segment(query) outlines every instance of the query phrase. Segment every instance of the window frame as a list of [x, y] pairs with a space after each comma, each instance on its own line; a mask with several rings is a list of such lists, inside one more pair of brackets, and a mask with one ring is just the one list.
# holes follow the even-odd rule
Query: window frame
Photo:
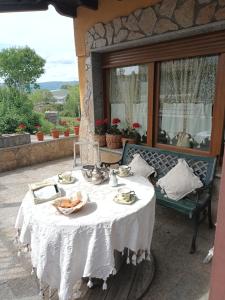
[[[104, 110], [105, 116], [110, 120], [109, 96], [107, 90], [107, 81], [109, 77], [109, 70], [112, 68], [144, 64], [148, 65], [148, 116], [147, 139], [147, 145], [154, 147], [180, 152], [192, 153], [203, 156], [217, 156], [221, 155], [222, 150], [225, 109], [225, 31], [221, 31], [214, 33], [206, 34], [172, 41], [149, 45], [141, 47], [107, 53], [103, 54], [102, 65], [103, 72], [104, 100]], [[209, 151], [205, 151], [197, 149], [181, 147], [159, 143], [157, 142], [158, 130], [159, 93], [160, 75], [160, 63], [167, 60], [174, 60], [182, 58], [187, 58], [201, 56], [207, 56], [210, 55], [219, 55], [216, 78], [216, 86], [212, 120], [212, 126], [210, 147]]]

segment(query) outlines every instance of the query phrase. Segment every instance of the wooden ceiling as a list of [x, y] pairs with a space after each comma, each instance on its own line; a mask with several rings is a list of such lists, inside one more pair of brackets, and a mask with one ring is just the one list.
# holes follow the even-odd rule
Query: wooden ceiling
[[97, 9], [98, 7], [98, 0], [0, 0], [0, 12], [12, 12], [33, 11], [48, 10], [48, 5], [52, 4], [55, 7], [56, 11], [62, 15], [70, 17], [76, 17], [76, 13], [78, 5], [79, 6], [85, 6], [91, 9]]

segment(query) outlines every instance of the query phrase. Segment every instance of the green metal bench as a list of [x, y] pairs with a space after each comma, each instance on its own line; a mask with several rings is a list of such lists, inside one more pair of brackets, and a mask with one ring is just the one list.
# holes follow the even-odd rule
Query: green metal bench
[[[206, 215], [208, 215], [209, 227], [212, 228], [214, 227], [211, 216], [211, 202], [212, 186], [216, 165], [216, 157], [205, 157], [178, 152], [168, 151], [156, 148], [132, 144], [126, 144], [124, 147], [121, 160], [117, 162], [120, 165], [124, 164], [126, 165], [130, 163], [134, 154], [139, 153], [143, 159], [144, 159], [156, 170], [157, 174], [156, 178], [151, 177], [150, 180], [154, 184], [156, 193], [157, 203], [166, 207], [174, 209], [179, 212], [189, 216], [189, 218], [193, 219], [194, 227], [194, 232], [191, 245], [190, 253], [194, 253], [196, 249], [196, 239], [199, 225]], [[199, 176], [204, 186], [195, 192], [188, 195], [179, 201], [175, 201], [166, 197], [161, 193], [160, 188], [155, 186], [156, 181], [168, 173], [177, 163], [179, 158], [185, 159], [190, 167], [194, 170], [195, 175]], [[107, 163], [103, 163], [104, 165], [109, 166], [113, 164]]]

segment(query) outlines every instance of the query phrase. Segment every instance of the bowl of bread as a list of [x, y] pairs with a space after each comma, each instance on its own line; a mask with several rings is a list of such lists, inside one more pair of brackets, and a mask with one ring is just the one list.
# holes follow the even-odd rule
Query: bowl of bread
[[84, 207], [87, 202], [87, 194], [84, 192], [78, 191], [73, 194], [73, 195], [69, 197], [67, 196], [58, 198], [53, 202], [53, 206], [61, 213], [65, 215], [69, 215], [78, 211], [82, 208]]

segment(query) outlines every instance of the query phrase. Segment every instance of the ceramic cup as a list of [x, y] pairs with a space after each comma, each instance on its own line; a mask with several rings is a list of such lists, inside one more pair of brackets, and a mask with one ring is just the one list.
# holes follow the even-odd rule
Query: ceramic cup
[[69, 172], [65, 172], [58, 175], [59, 179], [62, 180], [68, 181], [68, 182], [72, 180], [72, 172], [68, 171]]
[[128, 188], [119, 188], [118, 191], [118, 198], [123, 201], [129, 202], [130, 200], [132, 195], [136, 195], [134, 194], [136, 193]]
[[126, 165], [123, 165], [119, 167], [119, 175], [124, 176], [125, 176], [129, 175], [131, 168], [130, 167]]

